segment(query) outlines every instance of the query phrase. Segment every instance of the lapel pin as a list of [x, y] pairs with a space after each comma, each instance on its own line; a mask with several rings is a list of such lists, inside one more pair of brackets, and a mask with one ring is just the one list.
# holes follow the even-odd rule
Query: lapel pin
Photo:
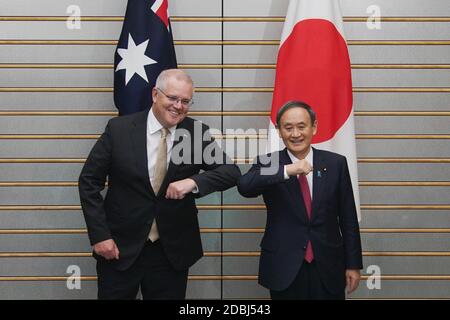
[[317, 172], [317, 177], [320, 178], [321, 178], [322, 174], [321, 176], [321, 172], [319, 169]]

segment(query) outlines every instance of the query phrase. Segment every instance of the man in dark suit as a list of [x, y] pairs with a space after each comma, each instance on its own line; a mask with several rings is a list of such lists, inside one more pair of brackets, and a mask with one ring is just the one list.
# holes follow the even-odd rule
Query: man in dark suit
[[259, 283], [270, 290], [272, 299], [345, 299], [345, 286], [349, 294], [358, 287], [362, 265], [361, 241], [353, 192], [345, 156], [311, 147], [311, 141], [317, 130], [317, 123], [314, 111], [305, 103], [293, 101], [284, 105], [277, 114], [277, 129], [286, 147], [284, 150], [258, 158], [247, 174], [243, 175], [238, 183], [238, 190], [245, 197], [263, 196], [267, 209], [267, 219], [265, 232], [261, 244], [261, 254], [259, 268]]
[[[161, 72], [152, 91], [153, 104], [150, 110], [111, 119], [103, 133], [91, 151], [82, 170], [79, 180], [79, 193], [90, 240], [97, 261], [98, 295], [99, 299], [135, 299], [140, 288], [144, 299], [184, 299], [187, 285], [188, 268], [203, 256], [195, 199], [216, 191], [222, 191], [235, 185], [240, 175], [240, 171], [209, 136], [207, 126], [186, 116], [191, 105], [194, 88], [191, 78], [181, 70], [173, 69]], [[108, 189], [104, 199], [101, 194], [108, 177]]]

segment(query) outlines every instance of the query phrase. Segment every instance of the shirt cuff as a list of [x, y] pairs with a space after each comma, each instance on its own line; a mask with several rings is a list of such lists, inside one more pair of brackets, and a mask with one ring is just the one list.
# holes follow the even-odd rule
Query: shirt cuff
[[195, 183], [195, 187], [192, 191], [192, 193], [196, 194], [199, 193], [199, 190], [197, 185]]
[[287, 173], [287, 169], [285, 164], [284, 169], [284, 179], [287, 180], [290, 178], [288, 174]]

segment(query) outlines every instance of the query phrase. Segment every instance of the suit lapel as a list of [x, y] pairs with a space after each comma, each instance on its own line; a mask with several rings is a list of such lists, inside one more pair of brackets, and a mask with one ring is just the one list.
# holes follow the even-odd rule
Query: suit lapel
[[131, 138], [135, 155], [136, 166], [142, 177], [145, 185], [146, 190], [149, 190], [150, 195], [155, 196], [153, 189], [151, 186], [150, 181], [148, 169], [147, 146], [147, 121], [148, 113], [150, 109], [146, 111], [137, 114], [133, 122], [134, 125], [131, 132]]
[[322, 193], [323, 187], [326, 183], [326, 167], [322, 155], [321, 151], [313, 148], [313, 189], [312, 198], [313, 196], [312, 203], [312, 219], [314, 219], [318, 210], [319, 205], [321, 200], [320, 200]]

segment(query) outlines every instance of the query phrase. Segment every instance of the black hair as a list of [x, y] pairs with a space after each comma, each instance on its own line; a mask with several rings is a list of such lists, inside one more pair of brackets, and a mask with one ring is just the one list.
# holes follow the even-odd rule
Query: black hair
[[289, 109], [297, 107], [305, 109], [308, 113], [311, 121], [311, 125], [313, 125], [316, 120], [316, 115], [314, 111], [307, 103], [299, 101], [289, 101], [281, 107], [277, 113], [276, 119], [277, 127], [280, 127], [280, 121], [283, 114]]

